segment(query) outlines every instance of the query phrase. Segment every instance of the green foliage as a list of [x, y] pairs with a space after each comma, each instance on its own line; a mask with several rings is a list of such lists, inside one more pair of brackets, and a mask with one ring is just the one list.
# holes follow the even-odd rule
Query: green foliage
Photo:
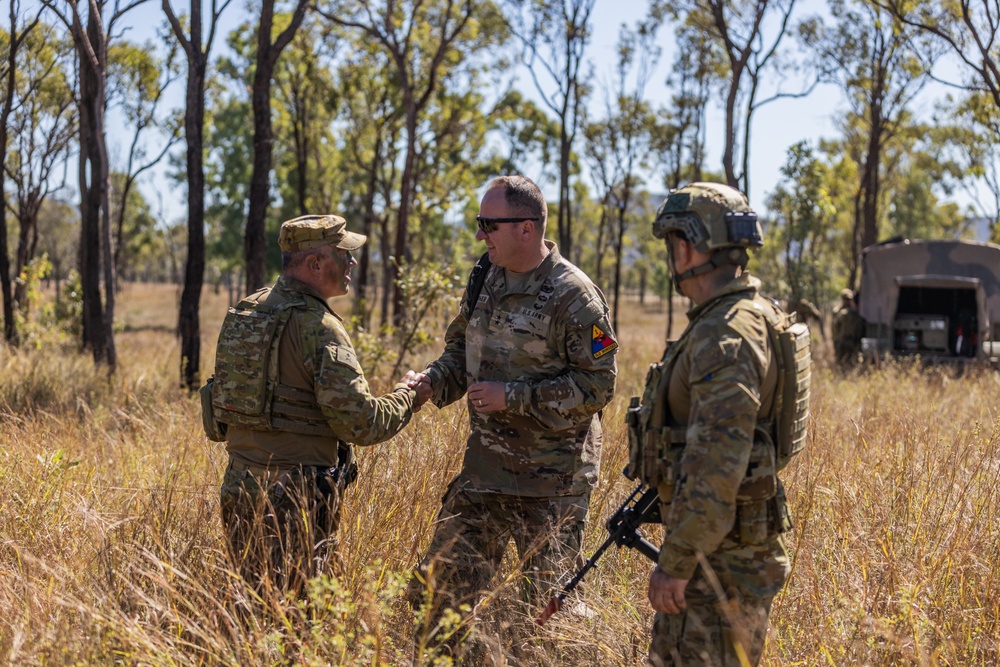
[[[442, 338], [447, 325], [457, 312], [464, 284], [463, 276], [456, 274], [450, 264], [436, 262], [424, 262], [401, 266], [399, 283], [404, 300], [404, 318], [397, 327], [384, 322], [376, 334], [364, 330], [359, 316], [352, 318], [353, 335], [352, 340], [363, 368], [369, 377], [397, 380], [408, 357], [427, 349]], [[386, 370], [391, 363], [391, 370]]]
[[784, 179], [767, 200], [767, 206], [774, 216], [774, 227], [766, 231], [765, 247], [774, 248], [771, 258], [781, 266], [762, 266], [760, 272], [772, 293], [782, 293], [791, 301], [807, 299], [815, 303], [822, 303], [832, 298], [843, 283], [843, 259], [835, 254], [838, 243], [848, 232], [838, 214], [838, 202], [834, 195], [837, 188], [831, 167], [815, 157], [812, 149], [803, 140], [789, 148], [787, 162], [781, 169]]
[[23, 287], [23, 300], [15, 311], [15, 319], [20, 345], [37, 349], [65, 344], [79, 336], [82, 323], [82, 293], [79, 276], [75, 271], [71, 272], [60, 299], [43, 299], [42, 280], [49, 276], [52, 265], [45, 253], [30, 261], [16, 279]]

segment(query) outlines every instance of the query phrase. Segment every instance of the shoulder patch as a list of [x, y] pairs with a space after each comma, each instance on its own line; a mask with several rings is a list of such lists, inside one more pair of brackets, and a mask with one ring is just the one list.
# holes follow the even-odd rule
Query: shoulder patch
[[354, 369], [359, 369], [359, 364], [355, 352], [347, 347], [341, 346], [336, 346], [333, 357], [336, 362]]
[[592, 324], [592, 354], [595, 359], [600, 358], [618, 348], [618, 343], [605, 332], [596, 324]]
[[595, 295], [585, 294], [578, 298], [570, 305], [569, 310], [571, 318], [578, 326], [587, 327], [592, 325], [606, 316], [607, 310], [603, 303]]

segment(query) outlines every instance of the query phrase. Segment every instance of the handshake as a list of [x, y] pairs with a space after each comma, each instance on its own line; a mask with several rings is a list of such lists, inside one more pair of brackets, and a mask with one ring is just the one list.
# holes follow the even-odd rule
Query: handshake
[[[502, 382], [478, 382], [468, 386], [467, 395], [471, 408], [481, 413], [486, 413], [505, 410], [507, 406], [506, 399], [506, 384]], [[429, 375], [425, 372], [416, 372], [410, 369], [399, 381], [415, 391], [417, 395], [413, 405], [413, 412], [418, 412], [421, 408], [432, 396], [434, 392]]]

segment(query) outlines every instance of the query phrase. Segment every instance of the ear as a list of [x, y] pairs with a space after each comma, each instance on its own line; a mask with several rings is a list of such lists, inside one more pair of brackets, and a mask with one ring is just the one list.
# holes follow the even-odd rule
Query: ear
[[535, 227], [536, 223], [531, 220], [527, 220], [523, 223], [522, 232], [522, 238], [526, 240], [531, 238], [535, 231]]

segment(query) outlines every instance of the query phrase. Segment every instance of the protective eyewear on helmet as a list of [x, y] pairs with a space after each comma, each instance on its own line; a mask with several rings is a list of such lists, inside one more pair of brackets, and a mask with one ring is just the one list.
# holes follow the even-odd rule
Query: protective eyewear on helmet
[[533, 221], [538, 222], [542, 218], [524, 216], [520, 217], [506, 218], [485, 218], [478, 215], [475, 217], [479, 230], [486, 234], [490, 234], [496, 231], [498, 224], [507, 223], [516, 223], [526, 221]]

